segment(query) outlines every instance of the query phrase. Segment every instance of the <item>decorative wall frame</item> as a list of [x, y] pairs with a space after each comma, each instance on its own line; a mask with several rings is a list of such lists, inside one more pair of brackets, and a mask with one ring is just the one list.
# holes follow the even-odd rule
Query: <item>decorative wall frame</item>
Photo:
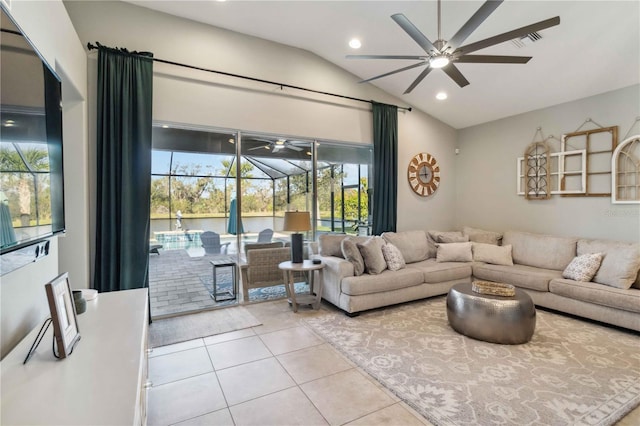
[[550, 149], [545, 141], [531, 143], [526, 149], [524, 154], [525, 170], [525, 198], [534, 200], [547, 199], [551, 198], [550, 187]]
[[45, 286], [54, 329], [54, 336], [58, 349], [57, 358], [65, 358], [72, 352], [73, 348], [80, 338], [75, 308], [69, 283], [68, 273], [66, 272], [57, 277]]
[[[598, 129], [579, 131], [562, 135], [561, 150], [564, 153], [568, 148], [574, 150], [582, 150], [586, 151], [586, 183], [584, 193], [569, 192], [565, 191], [560, 194], [563, 196], [577, 196], [596, 197], [611, 196], [612, 167], [610, 159], [617, 145], [617, 138], [618, 126], [602, 127]], [[566, 182], [561, 182], [561, 189], [566, 190]], [[586, 122], [593, 122], [589, 118]]]
[[[549, 195], [578, 194], [584, 194], [586, 190], [587, 175], [586, 174], [586, 150], [574, 150], [576, 151], [558, 152], [549, 153]], [[525, 196], [526, 181], [525, 172], [525, 165], [524, 157], [517, 158], [517, 195]]]
[[616, 147], [613, 153], [611, 161], [612, 176], [611, 195], [611, 202], [614, 204], [640, 204], [640, 135], [635, 135], [626, 139]]

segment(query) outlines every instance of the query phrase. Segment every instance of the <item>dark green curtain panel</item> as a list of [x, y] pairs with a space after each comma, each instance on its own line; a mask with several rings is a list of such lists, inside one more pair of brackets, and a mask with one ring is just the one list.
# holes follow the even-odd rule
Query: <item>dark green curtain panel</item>
[[121, 49], [111, 49], [99, 45], [98, 61], [97, 150], [97, 206], [96, 251], [94, 287], [102, 292], [148, 287], [151, 157], [153, 69], [152, 54], [131, 52]]
[[379, 235], [384, 232], [396, 231], [397, 211], [398, 145], [398, 122], [396, 106], [377, 103], [373, 102], [374, 169], [373, 186], [373, 205], [372, 214], [373, 218], [372, 231], [374, 235]]

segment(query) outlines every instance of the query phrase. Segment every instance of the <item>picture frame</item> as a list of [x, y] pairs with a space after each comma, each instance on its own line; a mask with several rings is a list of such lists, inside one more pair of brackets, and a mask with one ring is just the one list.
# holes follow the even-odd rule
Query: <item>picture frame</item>
[[68, 273], [66, 272], [57, 277], [53, 280], [45, 285], [54, 331], [54, 336], [58, 350], [57, 358], [64, 358], [70, 355], [75, 345], [80, 339], [79, 331], [75, 308], [70, 287]]

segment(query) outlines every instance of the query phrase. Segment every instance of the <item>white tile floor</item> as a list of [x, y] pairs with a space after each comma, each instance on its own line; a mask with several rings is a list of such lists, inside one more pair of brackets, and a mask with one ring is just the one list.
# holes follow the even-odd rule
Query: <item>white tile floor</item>
[[319, 312], [301, 308], [298, 314], [293, 314], [285, 300], [245, 306], [264, 324], [257, 327], [209, 337], [154, 349], [149, 358], [149, 375], [153, 385], [149, 392], [148, 405], [148, 425], [155, 425], [342, 425], [346, 424], [371, 425], [381, 424], [424, 425], [429, 423], [349, 361], [304, 325], [302, 319]]
[[[148, 394], [148, 424], [153, 425], [327, 425], [426, 425], [427, 421], [339, 353], [304, 325], [303, 318], [322, 313], [303, 308], [296, 314], [292, 313], [286, 301], [280, 300], [244, 306], [263, 324], [256, 327], [154, 349], [149, 360], [149, 375], [153, 385]], [[617, 426], [640, 425], [640, 406], [619, 422]], [[322, 309], [332, 309], [324, 305]]]

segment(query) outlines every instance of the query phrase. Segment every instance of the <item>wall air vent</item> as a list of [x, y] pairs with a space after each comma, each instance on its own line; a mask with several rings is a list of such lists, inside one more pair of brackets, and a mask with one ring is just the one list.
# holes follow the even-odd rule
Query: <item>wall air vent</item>
[[518, 48], [523, 48], [535, 42], [539, 41], [542, 37], [539, 33], [535, 32], [533, 32], [526, 35], [516, 39], [512, 39], [511, 42]]

